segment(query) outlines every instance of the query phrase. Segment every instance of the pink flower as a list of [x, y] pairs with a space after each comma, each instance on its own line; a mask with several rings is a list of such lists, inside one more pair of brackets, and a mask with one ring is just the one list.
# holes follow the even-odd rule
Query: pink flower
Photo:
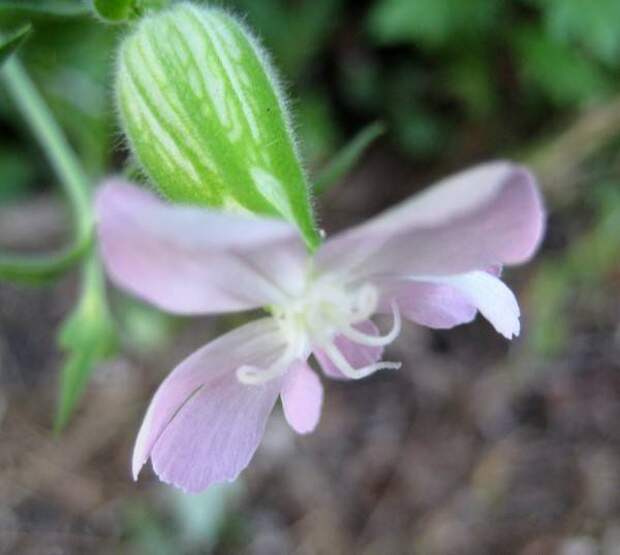
[[[222, 313], [265, 307], [269, 315], [242, 326], [204, 346], [180, 364], [161, 385], [149, 407], [136, 442], [133, 459], [134, 479], [149, 457], [160, 479], [188, 491], [201, 491], [213, 483], [235, 479], [248, 464], [261, 440], [269, 413], [280, 396], [287, 421], [297, 433], [308, 433], [318, 425], [323, 393], [319, 378], [306, 361], [312, 353], [328, 377], [359, 379], [381, 369], [397, 369], [401, 364], [381, 361], [383, 348], [398, 336], [402, 317], [433, 328], [448, 328], [471, 321], [478, 310], [507, 339], [519, 334], [519, 310], [515, 297], [498, 276], [501, 265], [522, 263], [531, 257], [543, 234], [544, 218], [540, 197], [532, 176], [522, 168], [506, 162], [492, 162], [460, 173], [364, 224], [332, 237], [312, 256], [307, 253], [296, 229], [283, 221], [168, 204], [139, 188], [112, 179], [98, 192], [97, 207], [102, 255], [111, 278], [120, 286], [164, 310], [180, 314]], [[370, 318], [381, 313], [393, 315], [390, 332], [382, 335]]]

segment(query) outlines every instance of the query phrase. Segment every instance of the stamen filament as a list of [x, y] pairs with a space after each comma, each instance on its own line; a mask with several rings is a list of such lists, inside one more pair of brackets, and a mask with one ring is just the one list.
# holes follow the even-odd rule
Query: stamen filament
[[265, 383], [284, 374], [290, 365], [297, 356], [299, 349], [296, 343], [290, 342], [283, 354], [274, 361], [268, 368], [263, 370], [247, 365], [242, 366], [236, 370], [237, 379], [242, 383], [248, 385], [256, 385]]
[[246, 366], [239, 367], [236, 372], [237, 378], [242, 384], [251, 385], [256, 385], [265, 383], [279, 376], [285, 372], [288, 366], [275, 364], [263, 371], [257, 371], [256, 367]]
[[356, 369], [352, 367], [333, 342], [329, 342], [321, 346], [329, 358], [340, 371], [347, 377], [355, 380], [364, 378], [374, 373], [379, 370], [386, 369], [392, 369], [397, 370], [403, 365], [399, 362], [380, 362], [372, 364]]
[[340, 331], [341, 334], [356, 343], [368, 346], [372, 346], [383, 347], [393, 342], [401, 332], [401, 316], [397, 305], [393, 300], [391, 304], [393, 319], [392, 329], [385, 335], [378, 335], [378, 336], [367, 334], [349, 326]]
[[376, 311], [378, 299], [378, 295], [376, 290], [373, 286], [366, 284], [359, 289], [356, 299], [357, 303], [355, 314], [354, 313], [355, 318], [352, 323], [358, 323], [367, 319]]

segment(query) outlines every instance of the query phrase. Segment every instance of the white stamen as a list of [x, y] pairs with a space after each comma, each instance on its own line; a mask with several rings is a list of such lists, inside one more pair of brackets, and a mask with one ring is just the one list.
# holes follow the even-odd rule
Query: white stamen
[[257, 371], [255, 368], [247, 366], [243, 366], [237, 369], [236, 375], [239, 382], [248, 385], [256, 385], [265, 383], [281, 375], [286, 371], [287, 367], [283, 365], [272, 365], [269, 369], [262, 371]]
[[331, 361], [346, 377], [356, 380], [369, 376], [379, 370], [386, 369], [391, 369], [398, 370], [403, 365], [399, 362], [380, 362], [368, 365], [357, 369], [353, 368], [340, 351], [334, 344], [330, 342], [321, 346]]
[[353, 315], [354, 319], [351, 323], [357, 323], [368, 319], [376, 310], [378, 302], [378, 294], [376, 288], [369, 284], [364, 284], [357, 293], [356, 304]]
[[391, 304], [393, 319], [393, 324], [390, 332], [383, 336], [379, 335], [377, 336], [368, 334], [360, 331], [350, 326], [343, 329], [340, 333], [349, 339], [361, 345], [381, 347], [385, 346], [393, 342], [401, 332], [401, 319], [398, 307], [393, 300]]
[[294, 343], [290, 343], [283, 354], [272, 364], [266, 369], [258, 371], [256, 368], [249, 366], [243, 366], [237, 369], [236, 374], [238, 380], [242, 383], [248, 385], [255, 385], [265, 383], [284, 374], [290, 365], [296, 357], [295, 355], [298, 346]]
[[239, 381], [244, 384], [261, 384], [282, 376], [296, 359], [305, 360], [313, 349], [321, 349], [342, 374], [351, 379], [361, 379], [383, 369], [400, 369], [401, 362], [378, 362], [355, 369], [334, 343], [335, 337], [342, 336], [360, 347], [383, 347], [394, 341], [401, 331], [401, 315], [395, 302], [391, 303], [393, 321], [391, 330], [386, 335], [372, 335], [356, 329], [355, 325], [368, 321], [377, 310], [379, 295], [377, 288], [370, 283], [353, 286], [342, 276], [335, 275], [309, 276], [303, 291], [271, 307], [272, 313], [286, 347], [280, 356], [274, 354], [275, 362], [264, 369], [245, 366], [238, 368], [236, 374]]

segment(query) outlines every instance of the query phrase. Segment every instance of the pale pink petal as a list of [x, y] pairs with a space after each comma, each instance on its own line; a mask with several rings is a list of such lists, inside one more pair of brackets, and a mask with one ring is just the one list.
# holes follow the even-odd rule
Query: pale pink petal
[[305, 434], [313, 431], [319, 422], [323, 397], [323, 388], [317, 375], [304, 361], [298, 360], [288, 370], [281, 393], [281, 399], [285, 417], [290, 426], [299, 434]]
[[323, 270], [353, 272], [359, 279], [370, 279], [374, 277], [422, 275], [448, 275], [486, 268], [500, 264], [514, 264], [524, 262], [532, 255], [540, 242], [544, 225], [544, 213], [540, 196], [534, 179], [530, 173], [522, 167], [506, 162], [494, 162], [479, 166], [442, 181], [435, 186], [362, 225], [342, 233], [327, 241], [317, 254], [317, 266]]
[[519, 306], [513, 293], [501, 280], [486, 272], [477, 271], [465, 274], [436, 278], [437, 283], [447, 285], [458, 291], [466, 299], [479, 310], [484, 317], [490, 322], [499, 333], [510, 339], [519, 335], [520, 329], [519, 319], [520, 315]]
[[280, 220], [227, 214], [202, 208], [176, 205], [164, 202], [148, 191], [116, 180], [110, 180], [97, 192], [96, 207], [101, 253], [108, 272], [117, 285], [167, 311], [186, 314], [221, 312], [241, 310], [277, 303], [282, 297], [283, 290], [291, 291], [301, 287], [304, 268], [305, 250], [298, 232], [289, 224]]
[[[375, 363], [379, 361], [383, 354], [383, 347], [361, 345], [356, 343], [341, 335], [335, 338], [334, 343], [349, 363], [355, 370]], [[313, 353], [320, 365], [322, 370], [328, 377], [336, 379], [348, 379], [331, 361], [327, 355], [320, 349], [314, 349]], [[368, 320], [355, 325], [355, 328], [364, 333], [375, 336], [379, 336], [379, 330], [372, 321]]]
[[282, 386], [282, 377], [257, 385], [246, 385], [239, 382], [233, 372], [218, 380], [202, 387], [179, 411], [157, 441], [151, 453], [152, 467], [161, 480], [189, 492], [199, 492], [216, 483], [235, 480], [249, 463], [262, 438], [268, 417], [274, 406]]
[[391, 305], [392, 301], [396, 302], [402, 316], [418, 324], [439, 329], [446, 329], [472, 321], [475, 317], [477, 309], [462, 293], [452, 286], [434, 283], [406, 280], [391, 280], [381, 284], [381, 297], [379, 311], [388, 314], [392, 312]]
[[[236, 329], [206, 345], [177, 366], [160, 386], [149, 407], [137, 438], [133, 454], [132, 469], [135, 479], [148, 458], [152, 456], [155, 469], [162, 479], [186, 489], [201, 488], [209, 480], [233, 478], [244, 468], [258, 445], [267, 414], [275, 402], [281, 386], [276, 379], [270, 382], [271, 386], [245, 386], [238, 382], [235, 371], [242, 366], [268, 367], [285, 349], [278, 326], [271, 318], [264, 318]], [[201, 458], [193, 458], [192, 453], [198, 455], [200, 450]]]

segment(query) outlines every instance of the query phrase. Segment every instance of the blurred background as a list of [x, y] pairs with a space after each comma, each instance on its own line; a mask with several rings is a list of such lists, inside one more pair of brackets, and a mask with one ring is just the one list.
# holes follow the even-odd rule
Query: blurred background
[[[474, 324], [443, 332], [408, 325], [388, 358], [403, 361], [403, 369], [354, 383], [328, 383], [322, 421], [313, 436], [295, 437], [277, 407], [255, 459], [240, 481], [190, 497], [158, 483], [149, 468], [136, 485], [128, 472], [132, 444], [151, 395], [168, 370], [193, 350], [240, 321], [229, 318], [173, 319], [112, 291], [109, 299], [121, 342], [119, 355], [99, 365], [67, 430], [57, 437], [51, 432], [63, 355], [56, 342], [57, 327], [74, 305], [79, 291], [76, 271], [43, 288], [0, 284], [0, 554], [212, 554], [620, 555], [620, 1], [611, 0], [222, 0], [217, 2], [245, 16], [274, 56], [292, 98], [298, 134], [310, 175], [315, 177], [335, 153], [366, 125], [379, 121], [387, 128], [347, 177], [316, 200], [322, 224], [329, 233], [359, 221], [427, 186], [439, 177], [489, 158], [509, 157], [529, 164], [540, 179], [549, 213], [549, 229], [541, 252], [531, 264], [504, 273], [523, 306], [523, 336], [509, 344], [479, 317]], [[19, 54], [96, 185], [100, 176], [123, 169], [127, 158], [111, 102], [115, 47], [127, 28], [100, 24], [78, 0], [55, 0], [55, 14], [43, 13], [37, 1], [0, 1], [0, 29], [10, 30], [29, 20], [35, 30]], [[0, 87], [0, 243], [5, 250], [42, 251], [66, 243], [70, 228], [67, 208], [54, 175], [4, 90]]]

